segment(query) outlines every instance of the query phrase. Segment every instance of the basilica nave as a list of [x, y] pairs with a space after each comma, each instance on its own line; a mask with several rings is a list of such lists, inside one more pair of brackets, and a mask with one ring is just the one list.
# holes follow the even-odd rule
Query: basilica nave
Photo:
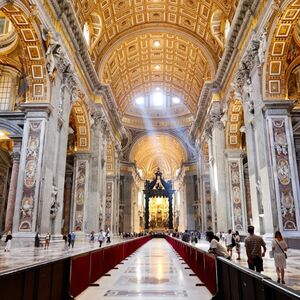
[[4, 234], [12, 230], [14, 247], [32, 244], [37, 231], [43, 236], [50, 232], [53, 240], [61, 240], [63, 235], [73, 230], [83, 239], [89, 232], [109, 229], [115, 237], [122, 233], [193, 231], [226, 231], [230, 228], [237, 230], [245, 237], [248, 225], [254, 225], [257, 232], [268, 239], [279, 229], [291, 247], [299, 248], [299, 200], [300, 142], [299, 138], [300, 56], [300, 2], [296, 0], [234, 0], [230, 1], [202, 0], [107, 0], [103, 1], [3, 0], [0, 4], [0, 230]]

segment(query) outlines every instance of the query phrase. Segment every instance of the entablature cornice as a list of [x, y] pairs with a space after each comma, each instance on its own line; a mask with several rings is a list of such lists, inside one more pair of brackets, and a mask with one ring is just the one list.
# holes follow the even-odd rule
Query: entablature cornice
[[199, 101], [202, 105], [199, 106], [197, 111], [195, 120], [191, 128], [190, 132], [190, 136], [194, 138], [200, 133], [204, 131], [204, 123], [208, 105], [211, 100], [211, 97], [213, 90], [220, 90], [226, 80], [226, 75], [233, 64], [237, 52], [238, 46], [243, 36], [245, 29], [249, 24], [249, 21], [253, 16], [259, 5], [260, 1], [258, 0], [250, 1], [252, 0], [245, 0], [239, 2], [232, 24], [227, 44], [218, 68], [216, 75], [214, 79], [211, 83], [205, 84], [201, 93]]
[[75, 54], [77, 58], [82, 69], [86, 79], [89, 85], [90, 90], [96, 95], [100, 95], [106, 100], [103, 104], [108, 112], [114, 128], [117, 133], [120, 137], [120, 139], [123, 138], [126, 133], [124, 128], [120, 120], [112, 93], [108, 88], [101, 84], [98, 77], [93, 64], [89, 55], [87, 47], [72, 5], [69, 1], [60, 0], [56, 1], [54, 0], [50, 0], [50, 2], [53, 7], [58, 18], [61, 22], [65, 31], [67, 32], [69, 37], [73, 44], [72, 46], [75, 48]]

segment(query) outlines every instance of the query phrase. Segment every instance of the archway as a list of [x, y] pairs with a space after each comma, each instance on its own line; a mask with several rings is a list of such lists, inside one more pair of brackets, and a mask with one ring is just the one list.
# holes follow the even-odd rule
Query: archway
[[23, 51], [22, 53], [21, 64], [23, 66], [24, 78], [27, 77], [27, 79], [24, 83], [24, 87], [26, 94], [26, 102], [49, 102], [47, 90], [47, 74], [44, 54], [44, 50], [40, 41], [41, 39], [39, 34], [36, 29], [36, 25], [32, 22], [31, 13], [31, 9], [27, 1], [27, 5], [19, 1], [14, 1], [13, 4], [1, 1], [0, 6], [1, 11], [8, 17], [18, 34]]
[[74, 207], [74, 200], [75, 202], [74, 196], [75, 194], [79, 197], [75, 190], [79, 188], [75, 183], [76, 169], [75, 158], [78, 153], [87, 153], [90, 149], [90, 132], [88, 115], [86, 107], [83, 101], [79, 100], [73, 104], [70, 112], [69, 123], [68, 137], [66, 159], [65, 181], [64, 190], [63, 224], [62, 229], [62, 233], [65, 234], [72, 230], [73, 230], [72, 207]]

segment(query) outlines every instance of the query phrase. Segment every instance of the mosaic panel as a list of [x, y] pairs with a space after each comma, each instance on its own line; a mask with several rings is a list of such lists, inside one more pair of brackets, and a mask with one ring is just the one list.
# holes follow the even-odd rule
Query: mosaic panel
[[286, 122], [282, 117], [277, 119], [272, 119], [272, 136], [274, 148], [275, 155], [276, 179], [278, 184], [277, 193], [280, 200], [280, 207], [277, 208], [281, 213], [281, 219], [284, 231], [294, 231], [298, 230], [298, 226], [296, 216], [295, 198], [292, 184], [291, 171], [291, 167], [289, 161], [290, 150], [287, 139]]
[[76, 231], [83, 231], [84, 206], [85, 198], [86, 185], [87, 167], [87, 163], [88, 162], [80, 160], [76, 161], [76, 173], [75, 194], [75, 222], [74, 226]]
[[111, 228], [112, 214], [112, 203], [113, 187], [113, 183], [111, 182], [107, 182], [106, 185], [106, 193], [105, 210], [105, 222], [104, 220], [105, 231], [107, 228]]
[[243, 219], [242, 198], [242, 190], [240, 178], [240, 170], [239, 161], [234, 161], [230, 160], [229, 162], [230, 182], [231, 182], [230, 189], [232, 207], [233, 211], [234, 229], [240, 231], [245, 231]]
[[42, 121], [29, 121], [29, 127], [28, 140], [26, 150], [25, 166], [23, 184], [23, 193], [21, 199], [20, 208], [19, 231], [31, 231], [36, 230], [32, 227], [33, 223], [33, 212], [36, 206], [37, 190], [36, 188], [38, 171], [40, 158], [41, 134]]

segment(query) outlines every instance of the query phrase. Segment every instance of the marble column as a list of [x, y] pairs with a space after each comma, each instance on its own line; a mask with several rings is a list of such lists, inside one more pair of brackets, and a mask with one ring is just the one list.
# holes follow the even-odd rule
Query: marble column
[[75, 153], [74, 164], [74, 174], [73, 178], [74, 182], [73, 197], [73, 225], [73, 229], [80, 232], [87, 232], [87, 227], [88, 217], [86, 211], [86, 204], [88, 197], [88, 182], [89, 164], [90, 154], [86, 153]]
[[239, 231], [240, 234], [247, 235], [247, 225], [246, 208], [245, 189], [243, 169], [243, 159], [244, 151], [237, 149], [226, 150], [227, 164], [228, 173], [229, 189], [229, 193], [231, 208], [231, 220], [232, 220], [230, 228]]
[[216, 214], [215, 218], [215, 222], [216, 228], [213, 229], [216, 231], [227, 231], [229, 227], [229, 223], [230, 207], [228, 203], [230, 201], [226, 201], [227, 197], [227, 189], [225, 169], [225, 158], [224, 154], [225, 148], [225, 135], [224, 124], [220, 120], [220, 115], [216, 115], [212, 120], [211, 137], [209, 141], [209, 146], [210, 168], [211, 179], [210, 183], [212, 192], [212, 214], [214, 210]]
[[[24, 128], [18, 180], [15, 210], [13, 224], [14, 237], [19, 238], [33, 238], [36, 230], [39, 230], [41, 214], [40, 211], [43, 206], [43, 199], [41, 199], [41, 194], [43, 190], [44, 182], [43, 158], [48, 151], [44, 144], [48, 119], [50, 113], [52, 109], [51, 105], [47, 104], [43, 104], [36, 105], [27, 103], [22, 105], [26, 113], [26, 119]], [[16, 239], [13, 243], [17, 243]]]
[[13, 224], [13, 220], [15, 205], [16, 195], [17, 189], [17, 185], [19, 170], [20, 157], [21, 147], [21, 141], [16, 141], [15, 139], [14, 144], [14, 146], [12, 156], [12, 165], [11, 178], [9, 188], [8, 198], [7, 205], [5, 223], [5, 232], [12, 231]]
[[300, 229], [299, 218], [300, 199], [297, 163], [293, 135], [293, 130], [289, 113], [289, 111], [292, 107], [293, 101], [282, 100], [284, 101], [265, 102], [265, 106], [264, 108], [269, 135], [269, 146], [271, 156], [272, 170], [269, 175], [273, 178], [275, 189], [275, 197], [271, 200], [275, 203], [277, 210], [278, 222], [277, 226], [285, 236], [299, 236]]

